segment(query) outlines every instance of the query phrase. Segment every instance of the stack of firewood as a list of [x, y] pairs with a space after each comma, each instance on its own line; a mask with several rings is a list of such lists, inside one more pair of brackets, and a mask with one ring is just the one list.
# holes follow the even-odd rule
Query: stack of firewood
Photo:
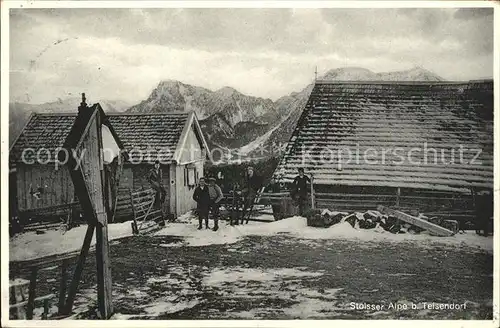
[[[321, 227], [326, 228], [341, 222], [348, 222], [353, 228], [360, 229], [380, 229], [393, 233], [404, 233], [417, 234], [425, 230], [421, 228], [405, 222], [393, 216], [383, 214], [375, 210], [370, 210], [363, 213], [357, 212], [350, 213], [331, 211], [327, 209], [321, 210], [318, 209], [309, 211], [306, 215], [307, 221], [307, 225], [313, 227]], [[454, 220], [447, 220], [437, 217], [429, 217], [419, 214], [418, 217], [425, 220], [448, 229], [455, 233], [458, 232], [458, 222]]]

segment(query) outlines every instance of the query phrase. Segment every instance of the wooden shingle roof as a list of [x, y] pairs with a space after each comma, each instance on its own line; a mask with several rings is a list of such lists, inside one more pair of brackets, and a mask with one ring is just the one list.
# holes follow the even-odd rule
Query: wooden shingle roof
[[465, 191], [472, 187], [493, 188], [493, 81], [447, 82], [328, 82], [317, 81], [286, 149], [283, 157], [275, 172], [285, 182], [291, 181], [296, 174], [298, 167], [304, 167], [306, 174], [313, 174], [315, 183], [325, 185], [417, 188], [448, 191]]
[[110, 121], [116, 132], [120, 136], [125, 148], [129, 153], [131, 163], [142, 161], [150, 162], [158, 159], [163, 162], [167, 162], [172, 160], [185, 126], [189, 119], [189, 113], [168, 113], [134, 114], [113, 113], [108, 116]]
[[[155, 160], [160, 156], [159, 160], [167, 162], [172, 160], [186, 125], [194, 113], [170, 113], [138, 114], [112, 113], [107, 115], [108, 119], [128, 154], [130, 162], [139, 161], [150, 161]], [[41, 149], [48, 149], [40, 152], [37, 161], [41, 160], [51, 162], [55, 160], [54, 155], [56, 149], [62, 147], [76, 117], [76, 113], [56, 113], [46, 114], [34, 113], [10, 150], [10, 164], [16, 163], [22, 160], [21, 156], [24, 149], [30, 148], [35, 151], [26, 152], [28, 156], [24, 158], [30, 161], [35, 159], [36, 153]]]
[[23, 161], [23, 150], [32, 149], [24, 153], [24, 159], [26, 163], [31, 163], [35, 160], [42, 163], [55, 161], [55, 151], [62, 148], [65, 140], [76, 118], [76, 113], [63, 113], [55, 114], [53, 113], [47, 114], [33, 113], [29, 119], [27, 124], [22, 131], [18, 138], [12, 146], [10, 152], [10, 157], [9, 159], [11, 164]]

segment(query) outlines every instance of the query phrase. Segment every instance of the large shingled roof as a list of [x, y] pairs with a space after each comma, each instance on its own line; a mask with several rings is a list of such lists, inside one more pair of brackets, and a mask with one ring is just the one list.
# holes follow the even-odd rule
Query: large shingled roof
[[[317, 81], [275, 173], [288, 183], [296, 175], [298, 167], [304, 167], [306, 173], [314, 176], [315, 184], [345, 186], [366, 186], [416, 188], [447, 191], [466, 191], [473, 187], [493, 188], [493, 81], [459, 82], [331, 82]], [[463, 160], [459, 160], [462, 146]], [[455, 158], [452, 162], [452, 149]]]
[[[112, 113], [107, 115], [109, 121], [129, 154], [130, 161], [139, 160], [146, 161], [155, 160], [159, 154], [164, 162], [172, 160], [186, 123], [189, 119], [190, 113], [163, 113], [141, 114]], [[56, 149], [62, 147], [76, 117], [76, 113], [34, 113], [10, 150], [10, 164], [20, 162], [23, 150], [29, 148], [35, 151], [26, 153], [26, 161], [32, 161], [36, 153], [41, 149], [47, 149], [39, 153], [38, 160], [51, 162], [55, 160], [54, 156]]]

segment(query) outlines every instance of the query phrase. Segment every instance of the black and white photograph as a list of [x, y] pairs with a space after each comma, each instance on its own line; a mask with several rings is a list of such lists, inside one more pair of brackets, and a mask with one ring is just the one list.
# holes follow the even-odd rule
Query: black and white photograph
[[2, 1], [2, 9], [2, 184], [2, 327], [72, 325], [89, 320], [135, 320], [137, 327], [166, 319], [166, 325], [212, 320], [249, 327], [276, 320], [275, 327], [289, 327], [293, 320], [348, 321], [365, 320], [446, 320], [462, 328], [480, 320], [480, 327], [500, 326], [498, 249], [498, 221], [494, 202], [499, 189], [494, 179], [498, 109], [499, 40], [494, 33], [499, 4], [489, 1], [355, 2], [211, 1]]

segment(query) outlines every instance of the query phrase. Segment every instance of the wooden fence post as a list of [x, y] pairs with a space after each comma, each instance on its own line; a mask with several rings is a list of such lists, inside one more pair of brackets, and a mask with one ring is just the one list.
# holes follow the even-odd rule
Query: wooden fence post
[[64, 307], [66, 298], [67, 280], [67, 270], [69, 262], [69, 260], [65, 258], [62, 262], [61, 269], [61, 277], [59, 291], [59, 297], [58, 308], [59, 314], [62, 314], [62, 311]]
[[311, 173], [311, 179], [310, 177], [311, 183], [310, 181], [311, 189], [311, 209], [315, 209], [315, 200], [314, 187], [313, 176]]
[[400, 205], [400, 199], [401, 193], [401, 189], [399, 186], [396, 191], [396, 204], [395, 204], [398, 208]]
[[27, 310], [27, 314], [26, 315], [28, 320], [32, 320], [33, 318], [34, 304], [35, 302], [36, 292], [37, 276], [38, 268], [35, 266], [31, 269], [30, 280], [28, 298]]

